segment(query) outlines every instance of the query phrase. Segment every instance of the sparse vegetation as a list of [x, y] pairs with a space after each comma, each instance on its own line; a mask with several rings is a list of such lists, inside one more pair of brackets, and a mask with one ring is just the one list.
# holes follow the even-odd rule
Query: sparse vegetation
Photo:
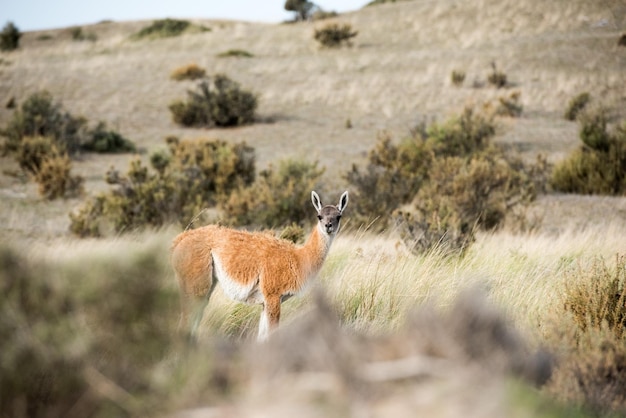
[[194, 80], [206, 77], [206, 70], [194, 63], [183, 66], [179, 67], [170, 73], [170, 78], [177, 81], [188, 80]]
[[219, 53], [217, 56], [221, 58], [233, 57], [238, 58], [251, 58], [255, 56], [251, 53], [247, 51], [239, 49], [232, 49]]
[[498, 98], [498, 103], [495, 110], [497, 116], [514, 117], [520, 117], [523, 111], [523, 106], [521, 103], [521, 91], [513, 91], [507, 96], [502, 96]]
[[22, 35], [22, 34], [17, 27], [13, 22], [8, 22], [0, 33], [0, 51], [11, 51], [16, 50], [19, 46], [19, 41]]
[[462, 85], [463, 85], [466, 75], [465, 71], [453, 70], [451, 74], [451, 81], [454, 86], [458, 87]]
[[97, 39], [97, 35], [94, 33], [89, 32], [85, 32], [82, 27], [74, 27], [69, 29], [70, 35], [73, 41], [88, 41], [95, 42]]
[[203, 81], [198, 86], [198, 92], [188, 91], [188, 98], [186, 102], [178, 100], [170, 104], [169, 108], [172, 114], [173, 120], [180, 125], [192, 127], [224, 127], [244, 125], [253, 122], [257, 105], [257, 97], [254, 93], [242, 89], [239, 84], [222, 74], [217, 74], [209, 81]]
[[492, 67], [492, 72], [488, 74], [487, 79], [488, 83], [493, 86], [497, 88], [502, 88], [508, 86], [507, 76], [504, 72], [499, 70], [493, 61], [491, 65]]
[[584, 110], [591, 100], [591, 95], [587, 92], [583, 92], [572, 98], [568, 104], [564, 117], [567, 120], [573, 121], [576, 120], [580, 112]]
[[340, 47], [343, 45], [351, 45], [351, 39], [357, 35], [358, 31], [353, 30], [352, 26], [347, 23], [343, 24], [335, 23], [329, 23], [320, 29], [315, 29], [314, 35], [314, 39], [318, 41], [323, 47], [334, 48]]
[[142, 29], [131, 37], [135, 40], [148, 39], [155, 39], [179, 36], [191, 27], [191, 22], [185, 20], [172, 19], [168, 18], [166, 19], [156, 20], [152, 22], [152, 24]]

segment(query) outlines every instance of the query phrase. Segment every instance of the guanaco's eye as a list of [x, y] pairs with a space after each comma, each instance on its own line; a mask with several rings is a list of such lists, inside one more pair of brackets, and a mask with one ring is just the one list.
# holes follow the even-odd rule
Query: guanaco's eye
[[337, 216], [337, 221], [339, 221], [340, 220], [342, 216], [340, 215]]
[[316, 217], [320, 220], [322, 220], [322, 216], [320, 215], [319, 215]]

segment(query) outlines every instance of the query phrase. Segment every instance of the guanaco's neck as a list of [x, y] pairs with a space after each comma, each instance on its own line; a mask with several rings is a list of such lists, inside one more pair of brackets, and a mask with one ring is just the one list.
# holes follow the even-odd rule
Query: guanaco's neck
[[314, 276], [319, 272], [328, 253], [334, 237], [334, 235], [329, 235], [323, 232], [320, 225], [317, 223], [304, 245], [296, 250], [301, 264], [300, 265], [303, 273], [302, 278], [303, 282]]

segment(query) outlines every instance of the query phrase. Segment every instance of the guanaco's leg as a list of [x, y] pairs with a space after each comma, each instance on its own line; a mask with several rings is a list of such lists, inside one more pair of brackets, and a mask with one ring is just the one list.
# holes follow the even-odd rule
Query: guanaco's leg
[[190, 324], [190, 334], [192, 338], [196, 338], [197, 334], [197, 331], [203, 317], [204, 311], [215, 288], [217, 283], [217, 279], [213, 277], [210, 288], [204, 297], [198, 298], [194, 298], [193, 303], [192, 314]]
[[280, 318], [281, 300], [280, 296], [270, 296], [272, 297], [265, 296], [264, 308], [261, 317], [259, 327], [258, 341], [262, 342], [267, 340], [270, 332], [274, 330], [278, 326]]

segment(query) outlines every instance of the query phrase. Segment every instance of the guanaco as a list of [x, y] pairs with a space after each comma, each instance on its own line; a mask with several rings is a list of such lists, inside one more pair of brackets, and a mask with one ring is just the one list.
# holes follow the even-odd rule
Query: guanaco
[[181, 326], [189, 325], [191, 335], [195, 336], [206, 306], [218, 282], [226, 295], [235, 301], [251, 304], [263, 304], [263, 309], [259, 323], [258, 340], [264, 342], [278, 325], [281, 311], [281, 302], [302, 291], [319, 272], [335, 237], [339, 230], [341, 217], [348, 203], [348, 191], [342, 193], [338, 206], [328, 205], [324, 206], [318, 194], [312, 190], [311, 195], [312, 203], [317, 212], [318, 221], [304, 245], [298, 246], [289, 241], [277, 238], [266, 233], [241, 231], [215, 225], [211, 225], [183, 232], [173, 239], [171, 259], [181, 291]]

